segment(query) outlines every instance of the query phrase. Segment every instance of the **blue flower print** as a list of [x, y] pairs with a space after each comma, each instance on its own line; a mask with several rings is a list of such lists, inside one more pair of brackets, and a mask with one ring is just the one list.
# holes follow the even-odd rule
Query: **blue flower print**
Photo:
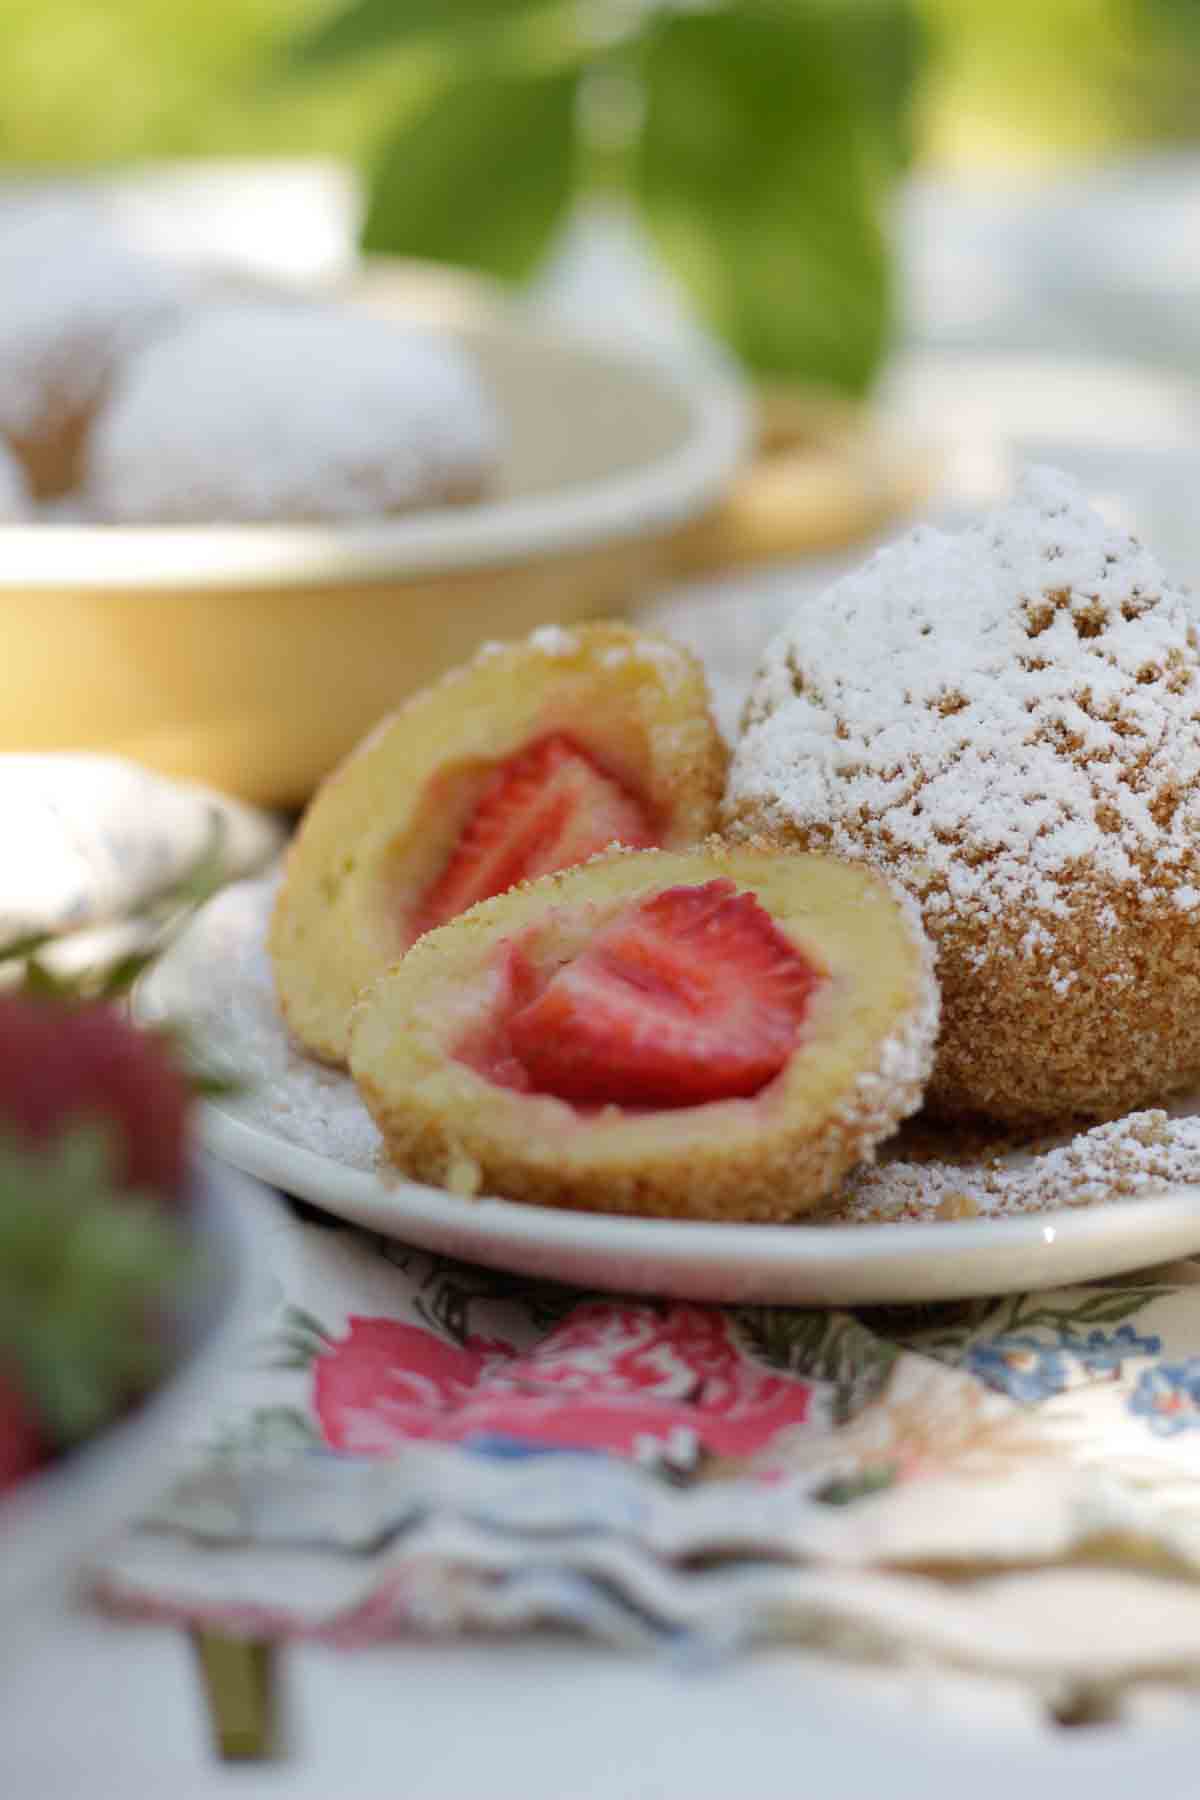
[[1003, 1334], [970, 1346], [964, 1359], [968, 1370], [986, 1384], [1019, 1402], [1032, 1403], [1066, 1390], [1070, 1376], [1070, 1364], [1055, 1345], [1045, 1343], [1029, 1334]]
[[577, 1457], [602, 1457], [608, 1455], [607, 1451], [565, 1444], [548, 1443], [495, 1432], [473, 1434], [462, 1439], [464, 1447], [479, 1456], [495, 1460], [518, 1461], [566, 1455]]
[[969, 1346], [965, 1359], [967, 1368], [987, 1385], [1022, 1403], [1034, 1403], [1062, 1392], [1082, 1379], [1106, 1376], [1118, 1378], [1125, 1358], [1157, 1354], [1162, 1344], [1157, 1335], [1140, 1335], [1128, 1324], [1109, 1334], [1096, 1328], [1085, 1335], [1060, 1327], [1054, 1339], [1043, 1339], [1032, 1334], [1005, 1333]]
[[1200, 1358], [1192, 1358], [1180, 1363], [1161, 1363], [1143, 1373], [1127, 1404], [1131, 1413], [1144, 1416], [1149, 1427], [1156, 1435], [1171, 1436], [1200, 1427]]
[[1155, 1334], [1140, 1335], [1130, 1324], [1124, 1324], [1110, 1334], [1095, 1328], [1084, 1339], [1066, 1330], [1059, 1332], [1063, 1347], [1078, 1355], [1089, 1373], [1098, 1374], [1110, 1373], [1119, 1374], [1123, 1360], [1131, 1357], [1157, 1355], [1161, 1349], [1161, 1338]]

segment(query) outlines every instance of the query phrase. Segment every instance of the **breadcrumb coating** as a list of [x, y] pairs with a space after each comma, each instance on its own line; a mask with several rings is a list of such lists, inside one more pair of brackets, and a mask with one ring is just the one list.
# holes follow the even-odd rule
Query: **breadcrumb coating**
[[751, 691], [723, 809], [728, 831], [864, 858], [894, 876], [916, 900], [936, 946], [944, 1026], [927, 1104], [946, 1118], [977, 1114], [1022, 1126], [1070, 1115], [1101, 1120], [1154, 1103], [1200, 1074], [1200, 651], [1189, 600], [1136, 541], [1106, 526], [1067, 477], [1041, 469], [1028, 473], [1012, 502], [956, 537], [922, 528], [798, 611], [768, 649]]

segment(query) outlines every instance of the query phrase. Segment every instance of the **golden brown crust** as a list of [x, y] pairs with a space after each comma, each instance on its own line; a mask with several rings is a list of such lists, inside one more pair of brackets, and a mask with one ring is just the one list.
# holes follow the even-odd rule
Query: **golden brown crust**
[[429, 886], [465, 823], [488, 769], [545, 730], [567, 730], [640, 796], [662, 827], [665, 846], [678, 849], [701, 839], [714, 827], [728, 756], [711, 715], [707, 686], [700, 665], [690, 654], [660, 637], [613, 622], [544, 629], [517, 643], [491, 645], [388, 716], [320, 787], [293, 841], [269, 936], [279, 998], [290, 1031], [313, 1055], [336, 1064], [346, 1060], [348, 1013], [361, 989], [402, 952], [408, 942], [401, 927], [402, 899]]
[[[931, 927], [939, 948], [939, 974], [953, 1028], [944, 1038], [926, 1101], [932, 1111], [947, 1118], [974, 1112], [1014, 1125], [1038, 1124], [1070, 1114], [1090, 1119], [1111, 1119], [1193, 1084], [1200, 1075], [1200, 960], [1196, 956], [1195, 928], [1184, 919], [1161, 883], [1152, 879], [1139, 889], [1079, 880], [1068, 917], [1053, 920], [1052, 950], [1026, 945], [1030, 920], [1013, 920], [1006, 930], [993, 930], [986, 945], [988, 980], [979, 981], [980, 934], [959, 921]], [[1036, 1058], [1020, 1054], [1020, 1045], [1037, 1044]], [[1059, 969], [1080, 972], [1064, 987]]]
[[[1103, 883], [1081, 870], [1072, 884], [1066, 917], [1024, 908], [1001, 923], [933, 904], [933, 890], [919, 887], [904, 860], [890, 857], [864, 833], [863, 859], [912, 888], [936, 952], [942, 999], [942, 1031], [925, 1101], [930, 1114], [949, 1120], [981, 1116], [1017, 1128], [1112, 1118], [1180, 1092], [1200, 1080], [1200, 970], [1195, 930], [1172, 900], [1181, 874], [1146, 863], [1138, 886]], [[831, 834], [826, 827], [789, 825], [775, 818], [769, 840], [791, 851], [829, 853]], [[735, 841], [747, 836], [764, 841], [763, 815], [752, 803], [731, 807], [726, 826]]]
[[[499, 1194], [553, 1207], [692, 1219], [785, 1220], [806, 1212], [919, 1105], [936, 1035], [937, 998], [929, 953], [913, 909], [877, 876], [860, 866], [710, 842], [693, 852], [611, 852], [483, 903], [423, 939], [363, 996], [352, 1016], [350, 1068], [398, 1169], [411, 1177], [460, 1191]], [[487, 980], [500, 944], [515, 933], [544, 932], [563, 954], [630, 901], [676, 883], [697, 883], [724, 876], [757, 895], [782, 930], [826, 969], [829, 979], [806, 1025], [802, 1048], [780, 1075], [754, 1098], [637, 1115], [614, 1108], [584, 1115], [560, 1100], [501, 1088], [450, 1055], [457, 1032], [486, 1004]]]
[[532, 1165], [517, 1141], [481, 1139], [468, 1129], [461, 1137], [436, 1120], [416, 1116], [409, 1108], [393, 1108], [369, 1077], [359, 1077], [359, 1088], [383, 1135], [393, 1166], [413, 1180], [465, 1193], [495, 1195], [558, 1209], [701, 1221], [784, 1223], [804, 1214], [833, 1192], [844, 1175], [861, 1160], [856, 1132], [839, 1122], [807, 1141], [798, 1135], [786, 1142], [768, 1138], [730, 1154], [697, 1144], [682, 1162], [603, 1172], [601, 1176], [579, 1175], [568, 1182], [560, 1171]]

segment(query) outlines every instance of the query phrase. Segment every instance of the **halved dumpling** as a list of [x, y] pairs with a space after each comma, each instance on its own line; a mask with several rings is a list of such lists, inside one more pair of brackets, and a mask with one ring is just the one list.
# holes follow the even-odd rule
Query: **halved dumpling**
[[932, 1057], [939, 1008], [929, 952], [913, 906], [866, 866], [712, 841], [691, 852], [614, 852], [483, 903], [424, 938], [366, 992], [351, 1016], [350, 1068], [398, 1169], [436, 1185], [588, 1210], [712, 1219], [783, 1220], [808, 1210], [919, 1105]]
[[427, 931], [515, 883], [582, 862], [608, 845], [685, 847], [713, 829], [727, 755], [711, 716], [704, 674], [691, 654], [663, 639], [611, 623], [542, 629], [520, 643], [486, 646], [473, 661], [417, 695], [380, 725], [319, 789], [294, 840], [272, 925], [270, 945], [282, 1009], [293, 1034], [316, 1055], [338, 1063], [346, 1057], [348, 1013], [361, 989]]

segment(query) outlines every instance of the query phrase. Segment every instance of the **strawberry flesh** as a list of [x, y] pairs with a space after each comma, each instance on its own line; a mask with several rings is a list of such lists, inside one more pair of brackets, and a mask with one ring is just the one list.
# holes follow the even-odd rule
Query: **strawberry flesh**
[[478, 1023], [472, 1026], [455, 1047], [455, 1057], [494, 1084], [526, 1092], [531, 1086], [529, 1075], [513, 1050], [508, 1023], [535, 997], [539, 985], [536, 972], [518, 939], [510, 939], [503, 943], [489, 973], [492, 986]]
[[504, 1021], [505, 1047], [525, 1074], [527, 1088], [582, 1105], [670, 1108], [754, 1095], [782, 1069], [793, 1050], [820, 974], [791, 944], [752, 894], [738, 892], [731, 880], [719, 879], [698, 886], [670, 888], [630, 908], [552, 976], [539, 994]]
[[450, 920], [475, 903], [505, 891], [520, 882], [578, 864], [614, 841], [631, 848], [654, 847], [658, 840], [642, 803], [565, 734], [554, 733], [537, 740], [496, 767], [446, 866], [419, 906], [415, 928], [420, 934]]

